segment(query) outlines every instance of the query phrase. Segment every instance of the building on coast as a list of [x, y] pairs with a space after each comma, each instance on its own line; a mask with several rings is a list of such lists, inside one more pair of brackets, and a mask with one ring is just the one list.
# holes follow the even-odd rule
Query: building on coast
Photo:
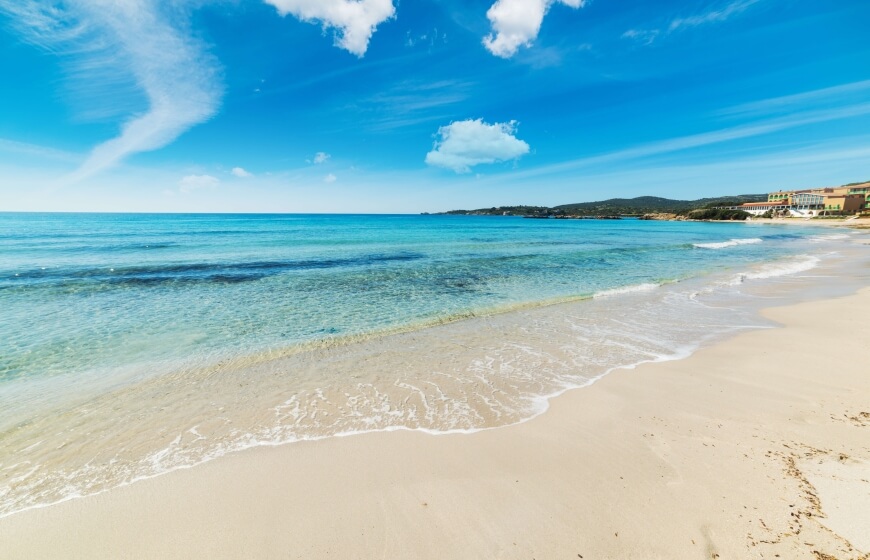
[[865, 183], [861, 183], [850, 185], [848, 185], [849, 189], [848, 194], [851, 195], [859, 195], [863, 196], [865, 202], [863, 207], [864, 211], [870, 211], [870, 181]]
[[767, 201], [747, 203], [732, 208], [745, 211], [755, 216], [760, 216], [768, 214], [775, 216], [812, 217], [827, 215], [851, 215], [870, 211], [870, 182], [865, 182], [841, 186], [799, 190], [785, 190], [769, 193]]

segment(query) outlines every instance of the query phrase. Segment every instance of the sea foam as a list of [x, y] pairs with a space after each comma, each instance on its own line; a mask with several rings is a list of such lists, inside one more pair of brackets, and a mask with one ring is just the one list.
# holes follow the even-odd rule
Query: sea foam
[[596, 292], [593, 296], [595, 298], [609, 297], [632, 293], [652, 291], [660, 287], [660, 284], [650, 283], [642, 283], [644, 284], [639, 284], [604, 290]]
[[731, 280], [731, 285], [738, 285], [742, 283], [746, 280], [752, 280], [767, 279], [794, 274], [810, 270], [818, 266], [821, 261], [818, 257], [810, 255], [799, 255], [786, 262], [773, 263], [761, 266], [752, 271], [739, 273]]
[[744, 239], [731, 239], [727, 241], [707, 243], [697, 243], [693, 244], [694, 248], [709, 249], [721, 249], [743, 245], [763, 243], [763, 240], [759, 238], [746, 238]]
[[831, 241], [842, 240], [850, 238], [850, 235], [843, 233], [834, 234], [815, 236], [809, 237], [808, 241], [815, 242], [820, 242]]
[[[825, 251], [824, 240], [807, 248], [806, 239], [826, 232], [751, 228], [765, 241], [751, 249], [696, 251], [761, 243], [760, 239], [729, 239], [736, 233], [734, 224], [548, 221], [442, 216], [156, 216], [68, 215], [51, 217], [54, 229], [40, 231], [46, 219], [0, 213], [0, 229], [7, 231], [0, 271], [0, 296], [5, 318], [0, 330], [0, 517], [129, 484], [249, 448], [377, 431], [415, 430], [433, 434], [466, 433], [523, 422], [544, 411], [551, 396], [591, 383], [615, 369], [685, 356], [708, 338], [760, 325], [749, 310], [755, 299], [731, 297], [749, 290], [742, 281], [807, 271], [820, 261], [791, 255]], [[34, 245], [33, 230], [49, 240]], [[840, 252], [848, 244], [831, 240]]]

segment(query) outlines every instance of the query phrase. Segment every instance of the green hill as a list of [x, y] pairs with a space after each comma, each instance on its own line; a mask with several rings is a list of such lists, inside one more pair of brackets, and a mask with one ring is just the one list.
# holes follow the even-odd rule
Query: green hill
[[452, 210], [445, 214], [488, 215], [551, 216], [594, 216], [639, 215], [650, 213], [684, 213], [694, 209], [737, 205], [747, 202], [767, 201], [767, 194], [745, 194], [741, 195], [706, 198], [694, 200], [677, 200], [651, 196], [643, 196], [629, 199], [617, 198], [599, 201], [568, 204], [550, 207], [524, 205], [495, 207], [473, 210]]

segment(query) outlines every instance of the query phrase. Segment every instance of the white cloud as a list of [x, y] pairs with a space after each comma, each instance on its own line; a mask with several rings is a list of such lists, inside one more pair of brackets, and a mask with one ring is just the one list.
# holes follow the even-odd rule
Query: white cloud
[[333, 174], [331, 173], [324, 177], [324, 182], [329, 183], [333, 183], [337, 181], [337, 177]]
[[313, 159], [313, 163], [319, 165], [327, 162], [331, 157], [331, 155], [324, 152], [317, 152]]
[[170, 143], [188, 129], [207, 120], [217, 112], [222, 91], [218, 64], [206, 51], [201, 42], [188, 33], [185, 15], [179, 11], [179, 4], [159, 2], [155, 0], [95, 0], [58, 3], [50, 0], [0, 0], [0, 10], [9, 14], [26, 41], [66, 57], [76, 68], [75, 75], [88, 82], [87, 87], [100, 87], [91, 78], [107, 79], [106, 87], [113, 86], [112, 75], [129, 75], [148, 100], [148, 108], [124, 122], [118, 136], [95, 147], [82, 165], [67, 178], [71, 181], [81, 180], [114, 165], [130, 154], [158, 149]]
[[528, 153], [530, 149], [527, 143], [515, 137], [516, 122], [488, 124], [479, 119], [454, 122], [447, 126], [439, 128], [438, 135], [433, 150], [428, 153], [425, 160], [427, 164], [451, 169], [459, 173], [468, 173], [474, 165], [487, 164], [514, 159]]
[[493, 33], [484, 38], [483, 43], [492, 54], [504, 58], [511, 58], [521, 46], [529, 47], [537, 37], [544, 17], [552, 5], [557, 2], [573, 8], [579, 8], [585, 6], [585, 0], [497, 0], [487, 12], [487, 16], [491, 23]]
[[335, 39], [336, 45], [360, 57], [364, 55], [367, 50], [369, 42], [377, 26], [395, 15], [395, 9], [391, 0], [263, 0], [267, 3], [275, 7], [282, 16], [290, 14], [305, 22], [319, 22], [326, 28], [333, 28], [339, 31]]
[[179, 188], [182, 193], [189, 193], [195, 190], [207, 188], [212, 188], [216, 187], [220, 184], [220, 180], [216, 177], [209, 175], [189, 175], [182, 178], [179, 182]]
[[233, 167], [230, 173], [236, 177], [243, 178], [247, 178], [252, 176], [252, 174], [243, 168], [239, 167]]

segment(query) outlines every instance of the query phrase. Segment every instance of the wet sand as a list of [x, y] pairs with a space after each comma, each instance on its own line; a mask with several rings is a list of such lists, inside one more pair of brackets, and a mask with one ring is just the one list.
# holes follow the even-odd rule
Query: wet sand
[[768, 310], [765, 314], [785, 327], [745, 333], [700, 351], [685, 360], [647, 365], [611, 374], [589, 388], [575, 390], [553, 400], [549, 411], [523, 424], [476, 433], [434, 436], [416, 432], [374, 433], [251, 450], [97, 495], [0, 519], [0, 558], [469, 558], [635, 558], [640, 559], [721, 558], [858, 559], [870, 552], [870, 373], [870, 289], [856, 295]]

